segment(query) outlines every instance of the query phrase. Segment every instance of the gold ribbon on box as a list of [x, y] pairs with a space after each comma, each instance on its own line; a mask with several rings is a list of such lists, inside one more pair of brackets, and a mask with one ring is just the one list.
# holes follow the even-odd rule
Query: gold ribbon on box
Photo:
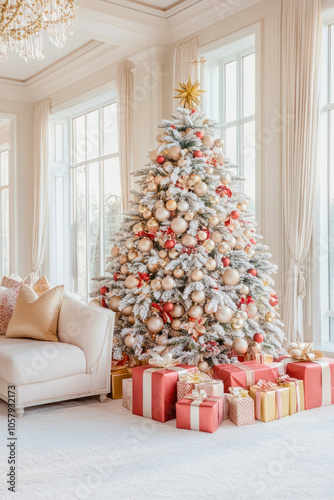
[[291, 343], [287, 353], [294, 359], [300, 361], [313, 361], [320, 358], [324, 356], [322, 351], [313, 350], [313, 343], [312, 342], [308, 343]]
[[229, 390], [231, 394], [229, 395], [235, 398], [237, 398], [248, 397], [249, 391], [241, 387], [230, 387]]
[[199, 371], [195, 372], [188, 372], [180, 375], [179, 381], [191, 384], [199, 384], [204, 382], [208, 382], [212, 380], [210, 376], [206, 374]]
[[161, 356], [157, 353], [153, 351], [149, 352], [152, 357], [148, 362], [150, 365], [156, 368], [166, 369], [175, 367], [178, 363], [178, 360], [172, 359], [172, 354], [168, 353], [162, 356]]

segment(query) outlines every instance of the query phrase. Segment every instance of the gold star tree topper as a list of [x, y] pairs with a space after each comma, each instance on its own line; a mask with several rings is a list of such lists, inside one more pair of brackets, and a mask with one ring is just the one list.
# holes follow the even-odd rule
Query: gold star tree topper
[[201, 84], [197, 81], [193, 84], [191, 81], [190, 75], [187, 83], [179, 83], [180, 88], [174, 90], [179, 94], [173, 98], [180, 99], [180, 106], [182, 106], [189, 109], [196, 108], [200, 106], [200, 94], [206, 92], [199, 89], [200, 85]]

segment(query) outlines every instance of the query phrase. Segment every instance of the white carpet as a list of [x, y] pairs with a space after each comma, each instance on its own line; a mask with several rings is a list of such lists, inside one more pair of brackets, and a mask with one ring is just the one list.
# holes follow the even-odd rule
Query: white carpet
[[158, 500], [222, 499], [233, 500], [294, 499], [334, 499], [334, 425], [334, 406], [307, 411], [267, 424], [260, 422], [248, 427], [238, 427], [227, 421], [213, 434], [175, 429], [175, 420], [163, 424], [133, 415], [124, 408], [119, 400], [102, 404], [95, 398], [79, 400], [28, 409], [23, 418], [17, 420], [19, 474], [18, 479], [18, 492], [14, 495], [6, 492], [7, 455], [6, 448], [7, 406], [0, 401], [0, 498], [36, 500], [42, 499], [73, 500], [133, 499]]

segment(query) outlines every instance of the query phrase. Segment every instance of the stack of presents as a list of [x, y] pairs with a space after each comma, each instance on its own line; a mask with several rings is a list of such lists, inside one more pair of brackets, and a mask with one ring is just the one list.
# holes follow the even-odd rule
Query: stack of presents
[[129, 367], [118, 368], [112, 372], [112, 396], [115, 399], [123, 397], [123, 405], [134, 414], [162, 422], [168, 421], [176, 418], [176, 427], [213, 433], [220, 426], [224, 419], [230, 419], [235, 425], [249, 425], [254, 423], [255, 419], [268, 422], [288, 416], [304, 410], [334, 404], [334, 360], [324, 358], [320, 351], [313, 351], [312, 344], [292, 344], [287, 354], [274, 360], [271, 356], [264, 355], [259, 358], [228, 364], [214, 365], [211, 376], [198, 371], [197, 367], [179, 364], [168, 354], [162, 357], [153, 352], [148, 364], [130, 369]]

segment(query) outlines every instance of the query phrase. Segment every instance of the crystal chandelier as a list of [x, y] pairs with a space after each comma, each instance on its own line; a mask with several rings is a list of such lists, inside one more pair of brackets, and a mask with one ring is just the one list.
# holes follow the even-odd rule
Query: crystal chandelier
[[27, 62], [36, 58], [43, 59], [43, 36], [44, 30], [47, 32], [51, 42], [58, 48], [63, 47], [67, 38], [67, 33], [72, 34], [76, 19], [76, 12], [77, 4], [76, 0], [0, 0], [0, 62], [6, 62], [8, 58], [8, 51], [15, 52]]

